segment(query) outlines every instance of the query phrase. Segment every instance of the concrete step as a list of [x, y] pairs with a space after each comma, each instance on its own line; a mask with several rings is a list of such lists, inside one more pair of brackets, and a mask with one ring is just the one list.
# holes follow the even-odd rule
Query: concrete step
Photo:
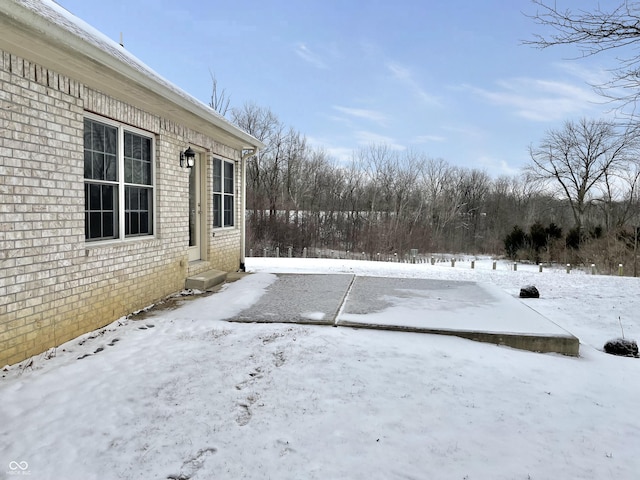
[[188, 289], [206, 290], [212, 287], [222, 283], [227, 279], [227, 272], [216, 270], [210, 270], [187, 278], [185, 284], [185, 288]]

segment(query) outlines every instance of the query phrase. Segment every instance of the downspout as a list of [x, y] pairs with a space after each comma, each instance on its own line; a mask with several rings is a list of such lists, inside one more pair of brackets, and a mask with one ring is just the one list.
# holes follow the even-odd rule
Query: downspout
[[241, 174], [242, 178], [241, 183], [241, 235], [240, 258], [240, 262], [239, 271], [244, 272], [246, 271], [245, 264], [246, 236], [246, 160], [250, 157], [259, 154], [259, 149], [256, 147], [250, 150], [246, 150], [244, 154], [241, 154]]

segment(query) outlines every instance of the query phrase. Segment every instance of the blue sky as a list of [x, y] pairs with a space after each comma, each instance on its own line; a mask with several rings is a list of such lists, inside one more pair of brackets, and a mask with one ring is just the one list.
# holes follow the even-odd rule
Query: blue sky
[[[207, 104], [211, 95], [211, 71], [231, 98], [232, 107], [251, 102], [271, 109], [283, 123], [303, 133], [311, 144], [324, 149], [339, 161], [347, 160], [356, 149], [381, 142], [401, 151], [412, 150], [459, 166], [484, 169], [492, 176], [517, 173], [528, 160], [528, 145], [538, 143], [550, 128], [559, 128], [565, 120], [602, 117], [610, 110], [587, 84], [606, 79], [607, 57], [570, 60], [580, 54], [569, 46], [542, 51], [521, 44], [543, 30], [523, 14], [536, 11], [529, 0], [312, 0], [110, 0], [106, 1], [56, 0], [60, 5], [118, 42], [122, 31], [125, 48], [156, 72]], [[593, 10], [596, 0], [555, 0], [560, 8]]]

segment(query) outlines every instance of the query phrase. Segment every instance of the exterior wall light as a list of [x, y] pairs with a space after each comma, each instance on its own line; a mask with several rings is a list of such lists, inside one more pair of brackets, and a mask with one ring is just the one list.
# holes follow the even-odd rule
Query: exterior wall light
[[183, 168], [192, 168], [195, 163], [195, 158], [196, 154], [189, 146], [184, 152], [180, 152], [180, 166]]

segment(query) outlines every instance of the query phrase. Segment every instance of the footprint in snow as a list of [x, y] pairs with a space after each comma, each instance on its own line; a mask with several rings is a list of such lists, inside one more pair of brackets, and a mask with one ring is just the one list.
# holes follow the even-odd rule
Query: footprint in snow
[[246, 426], [250, 422], [252, 415], [248, 405], [246, 404], [238, 404], [239, 412], [236, 418], [236, 423], [240, 426]]

